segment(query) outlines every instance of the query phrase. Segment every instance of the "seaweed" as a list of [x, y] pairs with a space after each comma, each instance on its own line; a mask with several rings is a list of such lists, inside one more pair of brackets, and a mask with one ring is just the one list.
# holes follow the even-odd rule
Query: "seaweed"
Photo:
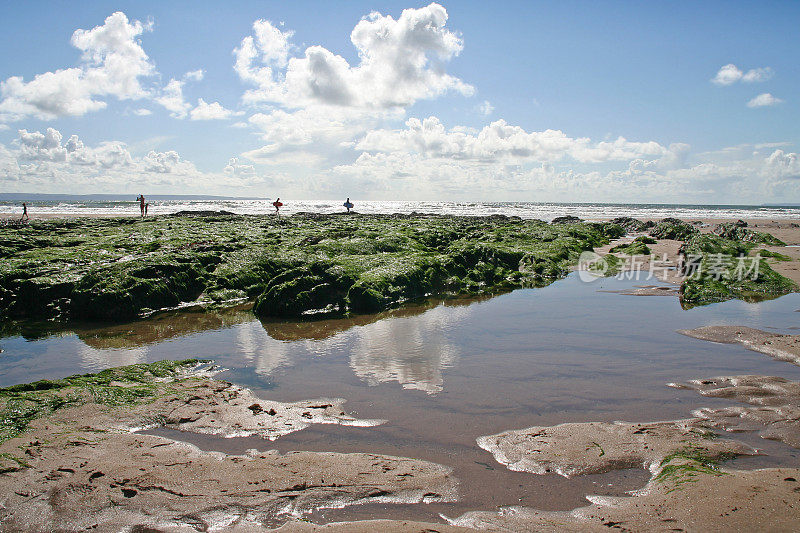
[[681, 489], [683, 484], [695, 482], [700, 475], [722, 476], [726, 473], [719, 471], [719, 465], [724, 461], [735, 458], [737, 454], [732, 452], [725, 452], [712, 454], [704, 447], [688, 445], [683, 448], [675, 451], [665, 457], [660, 464], [660, 470], [653, 480], [658, 483], [672, 484], [672, 486], [666, 493]]
[[765, 258], [772, 258], [778, 261], [784, 262], [791, 261], [792, 258], [784, 254], [766, 249], [760, 249], [755, 253]]
[[679, 240], [683, 241], [700, 232], [697, 228], [691, 224], [675, 218], [665, 218], [656, 224], [649, 232], [650, 236], [656, 239], [666, 239]]
[[639, 238], [638, 238], [631, 242], [632, 243], [618, 245], [610, 249], [610, 253], [622, 253], [628, 255], [650, 255], [651, 251], [645, 242]]
[[272, 216], [238, 216], [215, 213], [204, 216], [169, 216], [146, 219], [92, 219], [35, 221], [24, 227], [0, 227], [1, 253], [8, 257], [0, 265], [0, 316], [15, 319], [97, 320], [124, 321], [190, 303], [224, 306], [253, 301], [256, 315], [282, 317], [315, 314], [349, 314], [383, 310], [404, 301], [432, 295], [483, 294], [521, 287], [542, 286], [566, 275], [582, 251], [593, 249], [624, 233], [622, 226], [608, 223], [584, 223], [571, 219], [562, 225], [502, 216], [484, 218], [416, 215], [355, 215], [346, 217], [306, 214], [283, 218]]
[[781, 240], [767, 233], [751, 230], [746, 227], [746, 223], [740, 222], [736, 223], [723, 223], [718, 225], [713, 231], [713, 233], [725, 239], [743, 242], [756, 243], [777, 246], [785, 246], [786, 244]]
[[748, 256], [755, 245], [752, 241], [747, 242], [735, 241], [711, 234], [696, 234], [689, 238], [683, 245], [685, 279], [680, 289], [681, 299], [685, 307], [723, 301], [736, 298], [746, 301], [760, 301], [796, 291], [798, 286], [792, 281], [773, 270], [764, 258]]
[[176, 376], [182, 370], [204, 362], [196, 359], [187, 359], [180, 361], [165, 360], [152, 363], [144, 363], [108, 369], [97, 373], [76, 375], [54, 380], [40, 380], [35, 382], [0, 388], [0, 443], [24, 433], [31, 422], [65, 407], [90, 401], [109, 406], [128, 405], [154, 398], [158, 391], [157, 380]]

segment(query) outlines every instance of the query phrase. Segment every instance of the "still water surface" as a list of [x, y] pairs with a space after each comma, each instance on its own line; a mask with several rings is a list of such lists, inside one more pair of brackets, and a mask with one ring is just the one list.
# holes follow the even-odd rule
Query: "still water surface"
[[[214, 313], [174, 312], [119, 327], [88, 326], [29, 340], [22, 336], [0, 337], [0, 386], [141, 362], [192, 357], [213, 359], [227, 370], [218, 377], [249, 387], [272, 400], [291, 401], [324, 397], [347, 398], [346, 409], [363, 418], [383, 418], [389, 423], [375, 428], [316, 426], [269, 443], [255, 438], [225, 439], [160, 430], [156, 433], [192, 442], [205, 449], [240, 453], [249, 448], [383, 453], [420, 458], [451, 466], [462, 483], [460, 503], [418, 506], [373, 506], [321, 512], [313, 517], [322, 521], [370, 517], [417, 517], [432, 520], [440, 513], [452, 516], [467, 510], [522, 504], [545, 509], [566, 509], [585, 504], [584, 494], [621, 494], [644, 485], [649, 474], [636, 470], [573, 479], [509, 472], [475, 445], [475, 438], [513, 428], [583, 421], [648, 421], [689, 417], [693, 408], [731, 403], [664, 386], [668, 382], [732, 374], [767, 374], [800, 380], [800, 368], [733, 345], [710, 343], [682, 336], [674, 330], [709, 325], [734, 324], [793, 334], [800, 325], [800, 293], [756, 304], [733, 301], [683, 311], [675, 297], [636, 297], [600, 291], [632, 287], [634, 282], [608, 279], [587, 285], [574, 274], [545, 288], [519, 290], [490, 298], [427, 301], [376, 315], [311, 322], [259, 321], [245, 308]], [[737, 461], [743, 467], [798, 463], [796, 450], [746, 434], [742, 437], [770, 456]]]

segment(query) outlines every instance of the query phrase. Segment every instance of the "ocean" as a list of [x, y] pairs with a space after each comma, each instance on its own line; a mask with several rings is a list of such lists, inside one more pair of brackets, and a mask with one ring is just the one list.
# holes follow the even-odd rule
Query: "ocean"
[[[353, 199], [356, 212], [368, 214], [417, 213], [471, 216], [503, 215], [550, 221], [555, 217], [571, 215], [588, 220], [598, 220], [626, 216], [642, 219], [656, 219], [674, 217], [688, 220], [714, 218], [735, 219], [800, 219], [800, 206], [695, 205], [685, 204], [631, 204], [529, 202], [361, 201]], [[136, 216], [140, 213], [138, 202], [131, 200], [48, 196], [44, 198], [32, 194], [28, 205], [29, 213], [34, 219], [37, 215], [58, 216]], [[149, 198], [149, 215], [163, 215], [185, 210], [222, 210], [240, 214], [262, 214], [275, 212], [271, 199], [206, 198], [188, 197], [154, 197]], [[300, 212], [331, 213], [344, 211], [343, 200], [299, 200], [285, 199], [281, 214], [292, 214]], [[0, 215], [22, 214], [21, 202], [26, 200], [20, 195], [0, 195]]]

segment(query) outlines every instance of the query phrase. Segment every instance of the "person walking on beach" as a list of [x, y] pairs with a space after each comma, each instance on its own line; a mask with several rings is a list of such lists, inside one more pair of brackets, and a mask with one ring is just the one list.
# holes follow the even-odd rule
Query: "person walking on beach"
[[280, 200], [280, 198], [275, 199], [277, 200], [271, 204], [275, 207], [276, 211], [276, 215], [280, 214], [279, 213], [279, 208], [283, 206], [283, 204]]
[[351, 202], [349, 197], [348, 197], [343, 205], [347, 209], [347, 213], [350, 213], [352, 208], [354, 207], [354, 204]]
[[22, 204], [23, 210], [22, 217], [21, 215], [20, 221], [29, 221], [29, 218], [27, 209], [27, 205], [24, 201]]
[[140, 209], [141, 217], [144, 218], [146, 214], [145, 196], [144, 198], [144, 196], [140, 194], [137, 198], [137, 201], [141, 202], [140, 203]]

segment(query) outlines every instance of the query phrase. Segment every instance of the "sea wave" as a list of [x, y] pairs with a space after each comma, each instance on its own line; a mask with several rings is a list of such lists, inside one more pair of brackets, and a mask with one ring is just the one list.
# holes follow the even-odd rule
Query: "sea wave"
[[[800, 207], [775, 206], [637, 204], [545, 203], [515, 202], [425, 202], [403, 201], [355, 201], [355, 212], [374, 214], [401, 213], [417, 213], [474, 216], [503, 215], [549, 221], [556, 217], [570, 215], [589, 220], [600, 220], [626, 216], [642, 219], [657, 219], [668, 217], [687, 219], [721, 218], [728, 219], [800, 219]], [[55, 201], [33, 201], [28, 203], [30, 215], [67, 216], [139, 216], [138, 202], [124, 201]], [[149, 215], [161, 215], [187, 210], [222, 210], [242, 214], [263, 214], [275, 212], [270, 199], [215, 199], [211, 200], [170, 200], [150, 202]], [[281, 210], [282, 215], [302, 212], [331, 213], [345, 211], [344, 207], [337, 202], [328, 200], [286, 200]], [[20, 202], [0, 202], [0, 214], [21, 214]]]

